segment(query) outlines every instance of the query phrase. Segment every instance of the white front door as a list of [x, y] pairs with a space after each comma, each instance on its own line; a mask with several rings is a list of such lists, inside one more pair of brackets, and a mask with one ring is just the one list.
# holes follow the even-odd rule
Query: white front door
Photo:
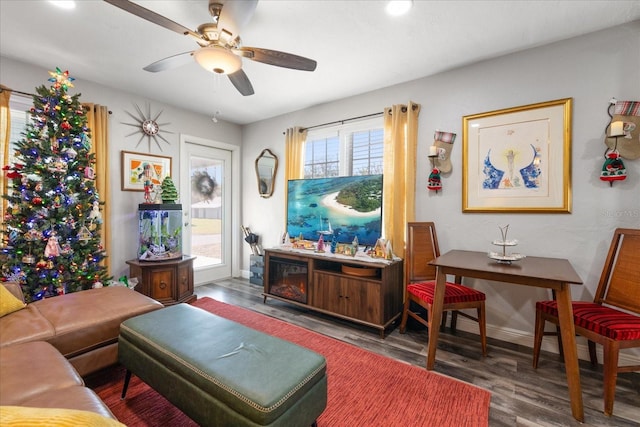
[[184, 136], [181, 140], [180, 184], [184, 218], [183, 245], [183, 252], [196, 257], [194, 261], [194, 285], [198, 286], [216, 280], [232, 276], [233, 219], [233, 160], [237, 147], [192, 137]]

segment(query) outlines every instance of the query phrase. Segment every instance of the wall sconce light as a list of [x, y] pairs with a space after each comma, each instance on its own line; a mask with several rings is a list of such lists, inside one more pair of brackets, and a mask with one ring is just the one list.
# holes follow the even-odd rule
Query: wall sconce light
[[610, 137], [616, 137], [623, 136], [624, 134], [624, 122], [620, 121], [615, 121], [617, 122], [612, 122], [610, 126]]
[[206, 46], [195, 51], [194, 56], [199, 65], [208, 71], [214, 72], [220, 74], [232, 74], [240, 69], [242, 65], [241, 58], [225, 48], [218, 46]]

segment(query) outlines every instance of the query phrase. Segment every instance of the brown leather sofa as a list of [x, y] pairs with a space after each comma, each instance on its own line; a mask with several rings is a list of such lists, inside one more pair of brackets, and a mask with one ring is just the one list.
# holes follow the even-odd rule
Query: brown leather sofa
[[[162, 304], [128, 288], [117, 286], [82, 291], [37, 301], [29, 304], [24, 308], [0, 317], [0, 405], [75, 409], [86, 410], [113, 417], [109, 410], [94, 392], [84, 386], [82, 377], [118, 362], [117, 346], [120, 324], [129, 318], [161, 308]], [[15, 295], [21, 299], [22, 293], [18, 284], [2, 283]]]
[[84, 386], [83, 380], [65, 358], [51, 345], [43, 341], [35, 341], [0, 348], [0, 406], [19, 406], [35, 408], [61, 408], [88, 411], [96, 413], [109, 418], [115, 418], [109, 409], [92, 390]]

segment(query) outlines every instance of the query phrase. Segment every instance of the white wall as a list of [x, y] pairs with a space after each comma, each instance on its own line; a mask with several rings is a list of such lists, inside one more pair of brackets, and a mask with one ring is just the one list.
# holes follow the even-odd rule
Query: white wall
[[[435, 221], [442, 251], [461, 249], [484, 251], [491, 249], [491, 241], [499, 236], [498, 225], [510, 224], [510, 236], [519, 240], [518, 251], [528, 255], [568, 258], [584, 282], [584, 286], [572, 286], [573, 299], [592, 300], [613, 231], [617, 227], [640, 228], [640, 160], [625, 160], [629, 178], [612, 186], [598, 179], [604, 159], [604, 130], [609, 118], [606, 112], [611, 96], [621, 100], [640, 100], [640, 21], [632, 23], [551, 45], [509, 55], [381, 90], [315, 107], [245, 126], [243, 138], [244, 163], [249, 165], [263, 148], [271, 148], [284, 164], [284, 129], [294, 126], [308, 126], [381, 111], [385, 106], [412, 101], [420, 104], [417, 188], [416, 197], [416, 221]], [[572, 153], [572, 192], [573, 206], [571, 214], [498, 214], [462, 213], [462, 116], [569, 97], [573, 98]], [[517, 341], [525, 345], [532, 345], [535, 300], [549, 298], [548, 290], [474, 280], [466, 282], [487, 293], [487, 316], [489, 336]], [[243, 185], [243, 223], [262, 236], [264, 247], [274, 246], [285, 229], [285, 188], [283, 167], [277, 173], [275, 195], [269, 199], [258, 198], [255, 180], [245, 179]], [[443, 190], [437, 193], [426, 190], [428, 173], [427, 148], [433, 141], [433, 133], [436, 129], [458, 133], [452, 153], [453, 171], [443, 177]], [[249, 247], [244, 248], [244, 267], [248, 267]], [[472, 332], [477, 331], [477, 325], [464, 325]], [[544, 344], [552, 345], [555, 340], [547, 339]]]
[[[112, 113], [109, 120], [110, 142], [109, 152], [111, 191], [111, 200], [107, 200], [111, 209], [111, 225], [112, 235], [111, 248], [108, 254], [112, 268], [111, 274], [116, 278], [130, 273], [125, 261], [137, 257], [137, 205], [143, 202], [143, 192], [121, 191], [121, 150], [167, 156], [172, 158], [172, 175], [176, 188], [180, 188], [179, 140], [182, 134], [234, 145], [241, 145], [242, 130], [240, 126], [220, 120], [214, 124], [210, 117], [176, 108], [157, 101], [103, 86], [89, 81], [84, 81], [73, 73], [73, 69], [69, 69], [70, 75], [75, 78], [74, 87], [69, 90], [70, 94], [81, 93], [80, 101], [106, 105]], [[29, 93], [35, 93], [35, 87], [43, 85], [48, 86], [49, 70], [33, 66], [7, 58], [2, 57], [0, 63], [0, 82], [7, 87]], [[137, 115], [134, 102], [146, 113], [146, 106], [150, 105], [153, 116], [162, 111], [158, 123], [169, 123], [160, 129], [174, 133], [161, 133], [171, 144], [160, 141], [161, 149], [152, 141], [150, 150], [146, 138], [138, 145], [139, 133], [129, 136], [136, 129], [122, 123], [137, 123], [126, 112]]]

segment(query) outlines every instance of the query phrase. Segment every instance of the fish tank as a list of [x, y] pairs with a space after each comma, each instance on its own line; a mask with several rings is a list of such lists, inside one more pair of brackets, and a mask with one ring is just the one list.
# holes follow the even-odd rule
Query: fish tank
[[142, 261], [161, 261], [178, 258], [182, 258], [182, 208], [181, 204], [164, 203], [166, 204], [139, 204], [138, 210], [139, 226], [138, 259]]

